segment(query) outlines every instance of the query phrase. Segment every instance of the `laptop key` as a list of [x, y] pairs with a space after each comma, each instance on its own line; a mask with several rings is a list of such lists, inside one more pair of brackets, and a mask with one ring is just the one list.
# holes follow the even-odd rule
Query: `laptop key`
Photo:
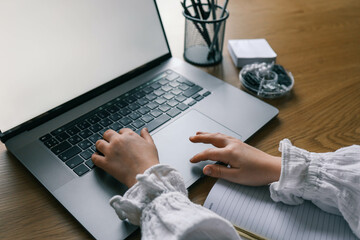
[[147, 127], [149, 132], [153, 131], [154, 130], [162, 125], [171, 119], [168, 115], [164, 114], [162, 115], [156, 119], [155, 119], [147, 124], [145, 127]]
[[165, 92], [163, 90], [159, 89], [157, 90], [155, 90], [154, 93], [155, 95], [160, 96], [164, 94]]
[[44, 141], [45, 146], [49, 147], [47, 148], [52, 148], [53, 147], [59, 143], [59, 141], [54, 138], [51, 138], [51, 139], [45, 142]]
[[187, 104], [190, 106], [192, 106], [196, 104], [198, 102], [195, 100], [193, 100], [189, 103]]
[[85, 174], [85, 173], [89, 171], [89, 167], [88, 169], [84, 164], [81, 164], [81, 165], [75, 168], [74, 167], [74, 172], [79, 176], [81, 176]]
[[195, 94], [191, 97], [194, 99], [195, 99], [200, 96], [202, 96], [198, 93]]
[[81, 142], [78, 144], [79, 147], [84, 150], [93, 145], [94, 144], [89, 141], [90, 140], [85, 140]]
[[65, 141], [66, 142], [63, 142], [52, 148], [51, 151], [57, 155], [64, 151], [72, 146], [69, 142]]
[[175, 100], [179, 101], [177, 102], [182, 102], [186, 100], [188, 98], [184, 97], [186, 96], [180, 95], [176, 97], [175, 96]]
[[105, 128], [99, 131], [98, 132], [99, 135], [103, 136], [106, 131], [110, 129]]
[[80, 164], [84, 161], [80, 156], [76, 156], [71, 159], [67, 161], [66, 160], [66, 165], [70, 167], [72, 169]]
[[90, 125], [88, 122], [84, 121], [79, 123], [78, 122], [77, 127], [82, 130], [83, 130], [91, 126]]
[[111, 115], [110, 114], [109, 118], [114, 121], [115, 121], [119, 120], [122, 116], [118, 113], [115, 113]]
[[129, 104], [123, 100], [119, 100], [121, 101], [118, 101], [115, 105], [119, 107], [120, 109], [125, 107]]
[[143, 115], [148, 114], [146, 113], [150, 112], [150, 109], [149, 108], [145, 106], [145, 107], [140, 108], [140, 109], [137, 111]]
[[106, 127], [113, 123], [113, 121], [112, 121], [108, 118], [106, 118], [102, 120], [99, 122], [103, 127]]
[[138, 119], [139, 120], [134, 121], [132, 124], [134, 127], [138, 129], [145, 125], [146, 124], [142, 121]]
[[72, 136], [78, 133], [79, 131], [80, 133], [80, 129], [78, 127], [74, 126], [72, 127], [67, 130], [66, 129], [66, 133], [67, 133], [71, 136]]
[[78, 146], [73, 146], [57, 156], [63, 161], [66, 161], [70, 159], [77, 154], [78, 154], [82, 151], [81, 150]]
[[156, 109], [154, 108], [158, 107], [159, 104], [155, 102], [149, 102], [151, 103], [147, 104], [147, 107], [151, 109]]
[[63, 132], [59, 134], [56, 136], [56, 138], [59, 142], [63, 142], [64, 141], [70, 137], [66, 132]]
[[124, 99], [127, 103], [129, 103], [130, 104], [135, 102], [137, 99], [135, 96], [129, 96]]
[[169, 81], [163, 78], [164, 79], [160, 79], [158, 82], [162, 85], [164, 85], [168, 83]]
[[94, 115], [95, 116], [92, 116], [86, 120], [90, 123], [93, 124], [94, 124], [100, 121], [101, 120], [98, 116]]
[[166, 102], [167, 100], [161, 97], [159, 99], [158, 97], [155, 101], [156, 103], [161, 105], [162, 104]]
[[166, 92], [167, 92], [173, 89], [174, 88], [169, 85], [164, 85], [163, 87], [162, 85], [162, 90]]
[[138, 99], [139, 99], [145, 96], [147, 94], [142, 90], [138, 90], [132, 95], [135, 97]]
[[194, 83], [185, 79], [183, 79], [182, 83], [184, 83], [189, 86], [191, 87], [195, 85]]
[[129, 117], [133, 120], [135, 120], [141, 117], [141, 115], [140, 114], [136, 112], [131, 112], [133, 113], [129, 114]]
[[164, 96], [162, 96], [168, 100], [172, 99], [174, 96], [173, 94], [169, 93], [165, 94]]
[[203, 96], [206, 97], [210, 95], [211, 93], [212, 92], [208, 91], [204, 93]]
[[186, 97], [190, 97], [196, 93], [202, 90], [203, 88], [197, 85], [194, 86], [186, 90], [183, 95]]
[[166, 113], [171, 117], [172, 117], [172, 118], [180, 114], [182, 112], [178, 109], [176, 108], [174, 108], [170, 110]]
[[47, 134], [45, 135], [41, 137], [40, 136], [40, 141], [45, 142], [51, 139], [53, 137], [49, 134]]
[[159, 106], [159, 108], [157, 108], [164, 112], [168, 111], [169, 109], [170, 111], [170, 107], [166, 104], [162, 104], [164, 105]]
[[171, 91], [171, 93], [175, 95], [178, 95], [183, 92], [179, 89], [177, 88]]
[[111, 114], [110, 113], [104, 110], [100, 111], [97, 113], [97, 115], [98, 117], [102, 119], [107, 117]]
[[112, 130], [113, 130], [117, 132], [118, 131], [122, 128], [122, 125], [117, 122], [114, 123], [109, 126]]
[[180, 77], [179, 76], [179, 75], [175, 73], [172, 73], [166, 77], [167, 80], [172, 81]]
[[151, 86], [149, 86], [155, 90], [159, 89], [161, 86], [161, 84], [157, 82], [156, 82], [155, 83], [154, 82]]
[[93, 125], [89, 128], [92, 132], [96, 133], [95, 132], [101, 131], [100, 130], [104, 128], [99, 124], [98, 123]]
[[73, 145], [74, 145], [80, 142], [82, 139], [80, 136], [76, 135], [75, 135], [71, 137], [67, 140]]
[[153, 93], [151, 93], [147, 95], [146, 94], [145, 98], [150, 101], [151, 101], [157, 98], [157, 96]]
[[142, 90], [147, 94], [148, 94], [152, 92], [153, 92], [153, 88], [149, 87], [147, 87]]
[[51, 135], [55, 136], [65, 131], [66, 130], [64, 126], [61, 127], [51, 132]]
[[127, 125], [133, 121], [130, 119], [131, 118], [125, 117], [119, 120], [119, 122], [123, 125]]
[[172, 107], [174, 107], [180, 103], [173, 99], [169, 101], [168, 100], [167, 104]]
[[185, 84], [181, 84], [179, 87], [179, 89], [182, 89], [180, 90], [186, 91], [188, 88], [189, 90], [189, 86]]
[[93, 134], [93, 132], [88, 129], [86, 129], [82, 131], [78, 134], [84, 139], [85, 139]]
[[110, 107], [106, 109], [109, 113], [113, 113], [112, 114], [117, 112], [119, 109], [118, 107], [113, 105], [113, 106]]
[[146, 122], [149, 122], [153, 120], [154, 119], [151, 115], [147, 114], [148, 115], [145, 115], [140, 119]]
[[88, 160], [84, 163], [91, 169], [95, 168], [95, 166], [91, 159]]
[[97, 140], [101, 139], [103, 137], [96, 133], [94, 134], [88, 138], [91, 142], [95, 144]]
[[86, 160], [91, 158], [91, 157], [93, 153], [90, 149], [87, 149], [81, 153], [80, 156]]
[[174, 87], [174, 88], [179, 86], [181, 84], [175, 81], [172, 82], [171, 82], [168, 84], [172, 87]]
[[128, 108], [133, 111], [134, 111], [140, 108], [140, 105], [136, 103], [133, 103], [129, 105]]
[[142, 106], [146, 105], [146, 104], [150, 102], [145, 98], [142, 98], [138, 100], [137, 103]]
[[154, 110], [149, 113], [156, 118], [157, 117], [161, 115], [162, 115], [162, 111], [161, 111], [157, 109]]
[[125, 116], [131, 113], [131, 111], [127, 108], [123, 108], [119, 110], [119, 113], [123, 116]]
[[186, 110], [188, 107], [189, 109], [188, 105], [187, 105], [183, 103], [178, 104], [180, 105], [176, 105], [178, 106], [176, 107], [182, 111]]
[[196, 97], [195, 100], [199, 101], [203, 99], [204, 97], [200, 95]]

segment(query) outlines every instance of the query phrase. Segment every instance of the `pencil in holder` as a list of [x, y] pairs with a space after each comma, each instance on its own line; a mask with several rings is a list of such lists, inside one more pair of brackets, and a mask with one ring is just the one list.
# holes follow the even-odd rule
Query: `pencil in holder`
[[191, 5], [184, 7], [183, 14], [185, 18], [185, 29], [184, 52], [184, 59], [188, 62], [196, 65], [205, 66], [215, 65], [222, 61], [222, 54], [224, 38], [226, 20], [229, 16], [228, 11], [217, 5], [202, 4], [202, 3], [195, 6]]

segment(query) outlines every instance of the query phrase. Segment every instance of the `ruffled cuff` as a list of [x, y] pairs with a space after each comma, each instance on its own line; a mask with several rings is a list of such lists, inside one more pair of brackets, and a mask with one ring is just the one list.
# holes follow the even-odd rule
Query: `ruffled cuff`
[[132, 187], [122, 196], [117, 195], [110, 199], [110, 204], [115, 210], [121, 220], [126, 220], [135, 225], [140, 225], [140, 219], [144, 208], [157, 197], [165, 193], [172, 192], [179, 192], [187, 197], [187, 191], [182, 176], [173, 168], [167, 165], [158, 164], [153, 166], [145, 171], [144, 174], [138, 174], [136, 177], [137, 183]]
[[[302, 149], [296, 147], [291, 144], [290, 140], [285, 139], [280, 142], [279, 147], [279, 151], [282, 152], [282, 162], [281, 173], [279, 181], [275, 182], [270, 185], [270, 193], [273, 200], [277, 202], [281, 201], [287, 204], [294, 205], [300, 204], [304, 201], [302, 198], [307, 187], [305, 183], [311, 182], [309, 172], [308, 172], [312, 156], [310, 155], [314, 154]], [[315, 171], [317, 169], [312, 169]]]

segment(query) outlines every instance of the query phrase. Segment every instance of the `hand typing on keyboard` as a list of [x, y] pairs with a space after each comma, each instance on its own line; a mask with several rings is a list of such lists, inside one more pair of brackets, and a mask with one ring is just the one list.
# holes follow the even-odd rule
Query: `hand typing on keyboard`
[[150, 167], [159, 163], [157, 150], [152, 138], [146, 128], [142, 129], [139, 135], [130, 129], [126, 128], [122, 128], [118, 133], [113, 130], [108, 130], [104, 133], [103, 138], [96, 142], [96, 149], [101, 152], [103, 156], [95, 152], [91, 158], [94, 164], [103, 169], [115, 178], [130, 188], [132, 186], [136, 183], [136, 175], [144, 173], [144, 171]]

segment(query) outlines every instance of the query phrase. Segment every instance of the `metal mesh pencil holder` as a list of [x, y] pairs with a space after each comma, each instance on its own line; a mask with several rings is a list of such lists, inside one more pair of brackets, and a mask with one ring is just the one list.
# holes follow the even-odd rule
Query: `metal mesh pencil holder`
[[[193, 11], [195, 10], [192, 4], [184, 8], [183, 14], [185, 18], [185, 29], [184, 52], [184, 59], [188, 62], [196, 65], [205, 66], [214, 65], [222, 61], [222, 54], [226, 20], [229, 16], [229, 12], [216, 4], [212, 10], [208, 4], [201, 4], [202, 9], [202, 13]], [[196, 17], [201, 15], [203, 18]]]

